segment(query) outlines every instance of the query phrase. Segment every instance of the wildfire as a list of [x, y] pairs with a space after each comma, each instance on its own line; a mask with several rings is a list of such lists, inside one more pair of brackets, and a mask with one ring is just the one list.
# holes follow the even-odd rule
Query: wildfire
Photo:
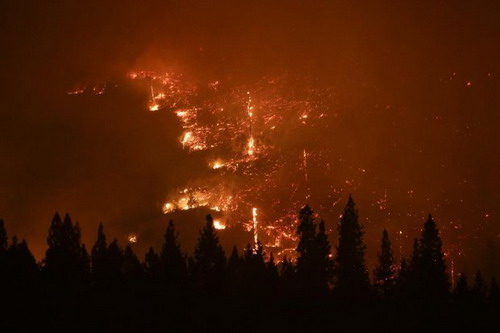
[[255, 151], [255, 145], [254, 138], [252, 137], [250, 137], [247, 144], [247, 153], [249, 156], [253, 156]]
[[173, 204], [169, 202], [168, 202], [164, 204], [162, 208], [163, 213], [166, 214], [174, 211], [175, 209], [175, 208], [174, 204]]
[[214, 220], [214, 228], [218, 230], [222, 230], [226, 229], [226, 225], [222, 224], [223, 223], [219, 220]]
[[190, 132], [185, 132], [181, 141], [181, 142], [184, 148], [188, 143], [189, 143], [192, 138], [192, 133]]
[[223, 167], [224, 167], [224, 163], [222, 161], [218, 160], [214, 161], [210, 164], [212, 169], [219, 169]]
[[[178, 210], [186, 210], [206, 207], [223, 215], [225, 221], [242, 224], [248, 232], [253, 232], [254, 242], [261, 241], [267, 247], [273, 247], [275, 255], [282, 255], [295, 247], [296, 211], [310, 195], [308, 175], [322, 158], [321, 151], [307, 151], [302, 147], [289, 151], [289, 146], [284, 147], [279, 145], [285, 141], [292, 141], [304, 134], [308, 127], [315, 127], [319, 132], [325, 123], [322, 119], [333, 105], [331, 92], [311, 89], [304, 93], [304, 82], [277, 78], [265, 78], [251, 85], [231, 87], [224, 84], [222, 80], [194, 84], [185, 80], [181, 74], [174, 72], [160, 73], [144, 71], [134, 71], [127, 76], [149, 93], [148, 106], [151, 111], [173, 112], [182, 127], [179, 140], [187, 154], [199, 151], [212, 152], [218, 158], [208, 161], [207, 167], [216, 171], [192, 180], [190, 187], [171, 192], [162, 206], [163, 213], [168, 214]], [[342, 190], [329, 185], [335, 197], [328, 196], [327, 200], [338, 201]], [[266, 212], [266, 221], [258, 221], [257, 206]], [[302, 179], [290, 178], [292, 172], [304, 172]], [[214, 227], [222, 229], [229, 225], [220, 221], [218, 225], [214, 220]], [[287, 191], [292, 194], [287, 199], [280, 191]], [[283, 137], [291, 133], [295, 136], [292, 140]], [[248, 219], [248, 210], [252, 211], [252, 218]], [[324, 203], [324, 207], [334, 207], [334, 205]], [[342, 183], [341, 187], [348, 186]]]
[[137, 235], [133, 234], [129, 234], [128, 237], [128, 241], [131, 243], [137, 243]]
[[257, 246], [258, 240], [258, 231], [257, 226], [258, 228], [257, 213], [257, 208], [252, 208], [252, 216], [253, 226], [254, 240], [255, 246]]
[[149, 111], [155, 112], [153, 111], [158, 111], [160, 107], [159, 104], [153, 103], [154, 104], [150, 104], [149, 109]]

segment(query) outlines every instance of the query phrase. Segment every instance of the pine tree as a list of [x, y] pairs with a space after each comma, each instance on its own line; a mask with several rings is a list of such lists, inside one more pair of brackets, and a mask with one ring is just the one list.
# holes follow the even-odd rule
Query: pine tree
[[109, 278], [108, 285], [115, 287], [120, 285], [123, 281], [123, 251], [120, 247], [116, 239], [114, 239], [109, 245], [107, 250], [109, 259], [108, 263], [109, 265]]
[[298, 274], [303, 274], [307, 271], [309, 262], [308, 258], [313, 251], [315, 235], [316, 235], [316, 225], [314, 221], [313, 210], [307, 205], [299, 211], [299, 222], [298, 226], [297, 233], [299, 237], [299, 241], [296, 250], [298, 252], [297, 265]]
[[474, 277], [474, 283], [471, 289], [471, 293], [474, 304], [479, 307], [485, 304], [486, 302], [486, 285], [480, 271], [477, 271]]
[[470, 297], [468, 284], [466, 276], [464, 273], [461, 273], [458, 278], [457, 283], [453, 291], [453, 303], [457, 306], [461, 308], [463, 308], [468, 305]]
[[287, 296], [295, 292], [296, 286], [296, 273], [295, 266], [291, 260], [285, 256], [281, 265], [280, 274], [281, 279], [282, 283], [281, 292], [283, 296]]
[[200, 232], [194, 254], [194, 269], [193, 274], [196, 284], [200, 290], [207, 292], [218, 292], [224, 283], [223, 279], [224, 277], [226, 261], [224, 251], [220, 245], [216, 231], [213, 225], [213, 220], [210, 214], [206, 218], [207, 224]]
[[8, 238], [3, 219], [0, 219], [0, 285], [4, 285], [6, 283], [8, 271], [7, 264], [7, 256], [8, 242]]
[[415, 288], [414, 295], [422, 302], [428, 302], [430, 298], [436, 302], [440, 301], [443, 302], [448, 298], [449, 290], [449, 279], [446, 268], [442, 246], [442, 242], [436, 225], [431, 215], [429, 215], [428, 219], [424, 225], [421, 238], [419, 242], [415, 242], [410, 269], [412, 277], [412, 283]]
[[387, 230], [384, 229], [382, 234], [381, 245], [381, 249], [378, 255], [378, 264], [374, 271], [374, 277], [376, 285], [380, 287], [382, 292], [385, 297], [387, 297], [390, 290], [394, 284], [394, 276], [395, 274], [393, 266], [393, 255], [391, 247], [391, 244]]
[[13, 289], [19, 291], [23, 290], [19, 288], [26, 288], [33, 287], [37, 280], [39, 271], [36, 261], [29, 248], [25, 240], [18, 242], [17, 237], [14, 236], [10, 245], [6, 252], [5, 272], [7, 279], [7, 286]]
[[348, 299], [352, 301], [365, 299], [370, 296], [370, 286], [367, 269], [365, 265], [364, 255], [366, 248], [362, 239], [363, 233], [362, 228], [358, 222], [358, 213], [351, 195], [349, 197], [348, 202], [344, 210], [338, 227], [339, 237], [336, 259], [336, 284], [335, 291], [340, 299], [344, 300]]
[[6, 251], [7, 251], [8, 247], [8, 238], [4, 223], [3, 219], [0, 219], [0, 255]]
[[495, 277], [493, 277], [491, 281], [490, 286], [488, 297], [488, 304], [491, 309], [496, 310], [500, 309], [500, 290], [496, 281]]
[[[314, 214], [310, 207], [306, 205], [299, 212], [299, 223], [297, 231], [299, 238], [299, 242], [296, 251], [298, 252], [297, 265], [297, 275], [299, 286], [301, 293], [313, 295], [317, 296], [326, 294], [331, 276], [332, 267], [332, 263], [330, 259], [330, 246], [325, 229], [324, 220], [317, 226], [315, 222]], [[315, 231], [318, 227], [318, 232]]]
[[145, 259], [144, 263], [145, 269], [145, 274], [147, 279], [149, 283], [157, 284], [160, 282], [161, 270], [161, 264], [159, 255], [154, 251], [153, 247], [150, 247], [148, 251], [145, 255]]
[[45, 256], [43, 270], [48, 281], [54, 285], [65, 286], [63, 285], [76, 287], [84, 285], [89, 272], [85, 271], [86, 267], [85, 260], [82, 250], [80, 230], [78, 224], [73, 225], [70, 217], [67, 213], [63, 222], [58, 213], [56, 213], [49, 228], [49, 234], [47, 239], [48, 247]]
[[96, 241], [92, 248], [91, 254], [92, 262], [92, 280], [95, 285], [99, 286], [103, 286], [108, 284], [109, 278], [109, 264], [108, 247], [102, 223], [98, 227], [97, 237]]
[[324, 295], [328, 290], [331, 280], [333, 272], [333, 262], [330, 257], [331, 255], [331, 247], [329, 243], [328, 236], [326, 233], [324, 221], [322, 219], [318, 226], [318, 232], [315, 238], [314, 245], [314, 254], [313, 275], [314, 277], [313, 288], [316, 289], [319, 295]]
[[261, 295], [266, 293], [266, 280], [267, 276], [265, 260], [265, 254], [262, 245], [259, 240], [254, 248], [248, 243], [245, 249], [242, 260], [242, 271], [241, 278], [247, 294], [252, 296]]
[[186, 282], [187, 276], [187, 269], [185, 256], [183, 254], [177, 239], [178, 235], [175, 231], [173, 220], [170, 220], [164, 236], [164, 242], [160, 256], [162, 277], [167, 285], [173, 288], [175, 288]]
[[242, 260], [235, 245], [233, 248], [227, 264], [227, 287], [231, 294], [238, 292], [242, 289]]
[[228, 260], [227, 270], [230, 277], [229, 280], [233, 280], [231, 279], [236, 278], [239, 276], [239, 272], [241, 268], [241, 260], [236, 246], [234, 246], [232, 250], [231, 254]]
[[278, 286], [279, 284], [279, 278], [278, 269], [272, 252], [269, 257], [269, 259], [266, 264], [266, 280], [267, 290], [268, 294], [275, 294]]
[[129, 243], [125, 249], [123, 257], [123, 272], [124, 282], [128, 285], [136, 285], [141, 283], [143, 278], [143, 268], [138, 258], [133, 251], [132, 247]]

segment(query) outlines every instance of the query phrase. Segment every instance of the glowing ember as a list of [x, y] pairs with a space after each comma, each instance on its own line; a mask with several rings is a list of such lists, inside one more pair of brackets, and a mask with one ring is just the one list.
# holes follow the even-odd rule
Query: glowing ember
[[248, 141], [247, 148], [247, 153], [250, 157], [251, 156], [254, 154], [255, 150], [255, 145], [254, 138], [252, 137], [250, 137]]
[[159, 104], [153, 103], [155, 104], [151, 104], [149, 107], [149, 110], [153, 112], [156, 111], [160, 110], [159, 109]]
[[175, 207], [172, 203], [171, 203], [168, 202], [164, 204], [162, 208], [163, 213], [166, 214], [171, 212], [174, 211]]
[[214, 220], [214, 228], [218, 230], [222, 230], [226, 229], [226, 225], [222, 224], [220, 220]]
[[223, 167], [224, 167], [224, 163], [222, 161], [218, 160], [217, 160], [211, 163], [212, 170], [213, 169], [219, 169]]
[[255, 246], [257, 246], [258, 240], [258, 231], [257, 226], [258, 228], [257, 213], [257, 208], [252, 208], [252, 218], [253, 224], [254, 240]]
[[137, 243], [137, 235], [133, 234], [129, 234], [128, 237], [128, 241], [131, 243]]

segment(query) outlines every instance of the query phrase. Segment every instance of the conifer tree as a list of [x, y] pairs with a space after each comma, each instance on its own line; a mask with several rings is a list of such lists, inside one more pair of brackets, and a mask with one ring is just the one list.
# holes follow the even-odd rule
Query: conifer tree
[[82, 286], [86, 281], [88, 274], [85, 270], [86, 265], [82, 250], [80, 230], [78, 224], [73, 225], [70, 217], [67, 213], [63, 222], [58, 213], [56, 213], [49, 228], [49, 234], [47, 239], [48, 247], [44, 261], [43, 269], [46, 277], [52, 284], [61, 285]]
[[474, 283], [471, 289], [471, 294], [473, 301], [476, 306], [480, 306], [485, 304], [486, 302], [486, 285], [480, 271], [477, 271], [474, 277]]
[[206, 218], [207, 222], [205, 226], [200, 232], [194, 254], [194, 267], [193, 276], [198, 287], [207, 292], [217, 291], [222, 287], [225, 270], [226, 261], [224, 251], [221, 246], [215, 229], [213, 223], [213, 217], [209, 214]]
[[362, 239], [363, 233], [361, 225], [358, 222], [358, 213], [351, 195], [349, 198], [347, 204], [344, 210], [338, 227], [339, 237], [336, 258], [336, 284], [335, 291], [339, 297], [343, 299], [356, 300], [365, 299], [370, 296], [370, 286], [367, 269], [365, 265], [364, 255], [365, 253], [365, 246]]
[[288, 296], [296, 291], [296, 275], [295, 266], [291, 260], [285, 256], [281, 265], [280, 271], [280, 275], [282, 283], [281, 291], [284, 296]]
[[297, 233], [299, 237], [299, 242], [297, 248], [298, 255], [297, 262], [297, 275], [299, 287], [302, 293], [309, 294], [317, 296], [326, 294], [332, 270], [332, 263], [330, 259], [330, 246], [323, 221], [316, 225], [313, 211], [307, 205], [299, 211], [299, 223]]
[[276, 265], [273, 253], [271, 253], [269, 257], [269, 259], [266, 264], [266, 282], [268, 294], [275, 294], [278, 286], [279, 284], [279, 277], [277, 265]]
[[0, 255], [6, 251], [7, 251], [8, 247], [8, 238], [4, 223], [3, 219], [0, 219]]
[[185, 256], [183, 254], [177, 239], [178, 235], [175, 231], [173, 220], [170, 220], [164, 236], [164, 242], [160, 256], [162, 277], [167, 285], [174, 288], [186, 282], [187, 274], [187, 269]]
[[114, 239], [109, 245], [107, 250], [109, 259], [108, 263], [109, 265], [109, 279], [108, 284], [111, 286], [116, 286], [120, 285], [123, 281], [123, 251], [120, 247], [116, 239]]
[[414, 243], [414, 248], [410, 270], [412, 277], [411, 281], [415, 289], [414, 293], [421, 301], [426, 302], [430, 299], [443, 302], [447, 299], [449, 292], [449, 281], [442, 249], [442, 242], [436, 224], [430, 214], [423, 228], [421, 239]]
[[25, 288], [34, 286], [38, 277], [38, 267], [35, 259], [28, 247], [27, 242], [24, 240], [18, 243], [17, 237], [14, 236], [9, 247], [6, 252], [5, 272], [7, 279], [7, 283], [8, 287], [12, 287], [19, 291], [19, 288]]
[[142, 283], [143, 275], [143, 269], [141, 263], [136, 255], [133, 251], [132, 247], [129, 243], [125, 249], [123, 257], [123, 272], [124, 282], [129, 285], [136, 285]]
[[455, 287], [453, 291], [453, 303], [457, 306], [462, 308], [468, 305], [469, 299], [470, 299], [469, 294], [469, 289], [467, 279], [465, 274], [461, 272], [458, 279]]
[[488, 296], [488, 304], [491, 309], [496, 310], [500, 309], [500, 290], [496, 281], [495, 277], [493, 277], [491, 281]]
[[4, 285], [5, 281], [7, 280], [7, 276], [8, 272], [6, 265], [7, 265], [7, 260], [8, 238], [3, 219], [0, 219], [0, 285]]
[[380, 252], [378, 254], [378, 264], [374, 270], [374, 274], [375, 284], [379, 286], [384, 296], [388, 296], [388, 292], [389, 292], [394, 283], [394, 276], [395, 274], [393, 266], [393, 255], [391, 247], [391, 244], [387, 230], [384, 229], [382, 235]]
[[234, 246], [228, 260], [227, 267], [227, 274], [226, 272], [227, 277], [226, 282], [227, 280], [227, 287], [231, 294], [240, 291], [242, 288], [243, 281], [242, 280], [242, 260], [240, 256], [236, 246]]
[[161, 272], [161, 263], [159, 255], [154, 251], [153, 247], [150, 247], [148, 251], [145, 255], [145, 260], [144, 262], [146, 278], [151, 283], [156, 284], [160, 282]]
[[92, 270], [92, 280], [94, 284], [98, 286], [102, 286], [107, 284], [109, 280], [109, 266], [108, 245], [106, 240], [106, 236], [104, 232], [102, 222], [98, 228], [97, 237], [96, 241], [92, 248], [91, 254]]

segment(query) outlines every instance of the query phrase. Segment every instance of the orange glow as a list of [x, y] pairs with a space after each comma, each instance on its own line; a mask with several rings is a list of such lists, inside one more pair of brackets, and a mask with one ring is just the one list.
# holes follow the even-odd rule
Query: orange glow
[[153, 105], [152, 103], [149, 107], [149, 111], [153, 111], [152, 112], [160, 110], [159, 109], [159, 104], [154, 103]]
[[222, 161], [218, 160], [215, 161], [211, 163], [210, 164], [212, 169], [219, 169], [223, 167], [224, 167], [224, 163]]
[[254, 138], [252, 137], [250, 137], [248, 141], [247, 148], [247, 154], [250, 156], [254, 155], [255, 149], [255, 145]]
[[252, 208], [252, 218], [253, 224], [254, 240], [255, 246], [257, 246], [258, 240], [258, 233], [257, 229], [258, 225], [257, 216], [257, 208]]
[[223, 223], [219, 220], [214, 220], [214, 228], [218, 230], [222, 230], [226, 229], [226, 225], [222, 224]]
[[164, 204], [162, 208], [163, 213], [166, 214], [172, 212], [175, 208], [173, 204], [169, 202], [168, 202]]

